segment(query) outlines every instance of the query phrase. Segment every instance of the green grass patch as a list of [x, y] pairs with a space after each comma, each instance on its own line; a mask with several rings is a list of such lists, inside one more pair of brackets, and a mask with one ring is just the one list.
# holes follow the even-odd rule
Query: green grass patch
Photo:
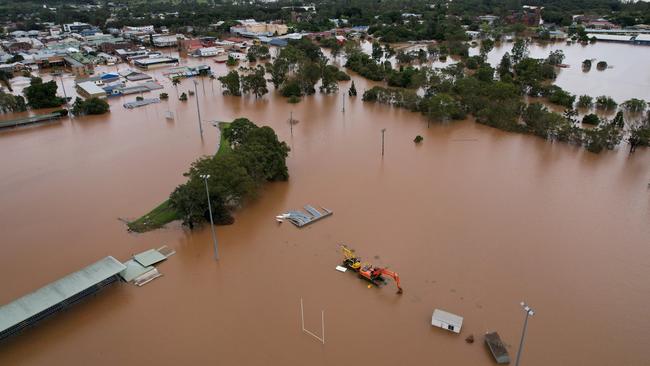
[[[128, 223], [127, 225], [130, 231], [141, 233], [157, 229], [162, 227], [168, 223], [180, 219], [179, 214], [171, 206], [169, 199], [168, 199], [146, 214], [135, 220]], [[220, 136], [220, 141], [219, 148], [214, 157], [230, 153], [232, 149], [229, 142], [225, 139], [223, 131], [230, 123], [228, 122], [219, 122]]]
[[232, 151], [232, 149], [229, 142], [225, 139], [224, 134], [224, 129], [228, 127], [231, 124], [228, 122], [221, 122], [219, 123], [220, 135], [220, 141], [219, 148], [215, 155], [215, 157], [224, 154], [228, 153]]
[[179, 219], [178, 214], [171, 206], [169, 200], [167, 200], [148, 213], [134, 221], [128, 223], [129, 230], [140, 233], [145, 232], [159, 228], [172, 221]]

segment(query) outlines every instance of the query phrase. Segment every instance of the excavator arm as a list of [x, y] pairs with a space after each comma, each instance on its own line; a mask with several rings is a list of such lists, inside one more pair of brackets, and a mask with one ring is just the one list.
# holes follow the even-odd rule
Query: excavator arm
[[376, 273], [390, 277], [394, 280], [398, 289], [397, 294], [402, 294], [403, 290], [400, 283], [400, 279], [398, 274], [397, 273], [384, 268], [378, 268]]

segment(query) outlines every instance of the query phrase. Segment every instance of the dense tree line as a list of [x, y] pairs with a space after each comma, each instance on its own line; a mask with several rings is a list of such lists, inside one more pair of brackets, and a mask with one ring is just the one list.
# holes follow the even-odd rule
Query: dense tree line
[[[585, 13], [607, 16], [612, 21], [623, 26], [642, 23], [650, 24], [650, 5], [646, 2], [626, 2], [607, 0], [575, 0], [571, 1], [555, 0], [461, 0], [450, 2], [418, 0], [398, 1], [352, 0], [317, 0], [312, 2], [316, 7], [317, 13], [306, 12], [298, 8], [290, 8], [296, 4], [289, 0], [240, 4], [230, 1], [210, 1], [192, 0], [147, 2], [123, 0], [114, 2], [77, 0], [73, 1], [47, 0], [43, 2], [30, 0], [23, 2], [5, 2], [0, 5], [0, 19], [18, 22], [20, 29], [39, 29], [39, 22], [49, 21], [61, 24], [80, 20], [101, 27], [120, 27], [124, 25], [144, 25], [165, 26], [175, 31], [191, 26], [198, 32], [208, 32], [210, 25], [220, 20], [226, 21], [215, 32], [224, 33], [233, 24], [232, 20], [252, 18], [262, 21], [281, 20], [289, 24], [297, 31], [321, 31], [333, 28], [332, 19], [346, 19], [349, 25], [373, 25], [372, 32], [388, 41], [423, 39], [445, 40], [461, 35], [459, 25], [465, 25], [475, 30], [480, 26], [475, 19], [477, 15], [492, 14], [504, 17], [521, 10], [521, 5], [535, 5], [544, 7], [542, 14], [545, 21], [568, 26], [572, 21], [571, 15]], [[414, 13], [423, 15], [417, 21], [403, 18], [402, 13]], [[81, 6], [95, 3], [100, 6], [86, 8]], [[43, 3], [53, 7], [55, 11], [43, 7]]]
[[[561, 55], [553, 54], [547, 59], [533, 59], [528, 57], [526, 43], [517, 42], [510, 53], [505, 54], [496, 71], [480, 57], [474, 58], [476, 72], [469, 72], [467, 59], [440, 70], [423, 67], [419, 69], [405, 68], [400, 71], [406, 75], [417, 73], [418, 86], [424, 89], [424, 94], [420, 95], [406, 83], [397, 82], [388, 77], [387, 83], [398, 88], [373, 87], [363, 94], [363, 101], [387, 104], [422, 113], [430, 123], [465, 118], [467, 114], [472, 114], [477, 122], [508, 131], [533, 134], [545, 139], [583, 146], [589, 151], [597, 153], [605, 149], [614, 149], [622, 140], [628, 127], [621, 109], [612, 120], [602, 119], [594, 114], [587, 114], [581, 124], [596, 126], [588, 128], [580, 126], [574, 106], [585, 109], [594, 107], [604, 110], [615, 110], [618, 104], [609, 96], [600, 96], [594, 99], [583, 94], [575, 104], [576, 96], [546, 82], [555, 79], [555, 70], [549, 59], [556, 58], [560, 63]], [[647, 146], [650, 133], [650, 115], [643, 124], [629, 128], [629, 141], [631, 147]], [[553, 113], [540, 103], [525, 104], [524, 95], [546, 98], [549, 102], [566, 107], [565, 114]], [[643, 113], [648, 106], [643, 100], [631, 99], [621, 104], [630, 113]], [[358, 59], [368, 64], [375, 62], [372, 58], [359, 56]], [[390, 75], [391, 71], [384, 73]]]
[[289, 176], [286, 160], [289, 150], [287, 144], [279, 141], [274, 131], [269, 127], [259, 127], [244, 117], [235, 120], [223, 131], [225, 139], [230, 145], [231, 150], [211, 157], [203, 157], [193, 163], [188, 172], [183, 175], [189, 178], [187, 182], [178, 186], [170, 196], [170, 204], [178, 213], [184, 224], [193, 227], [209, 219], [208, 200], [202, 175], [208, 175], [209, 198], [215, 223], [220, 224], [229, 224], [233, 222], [232, 210], [242, 205], [246, 200], [255, 196], [263, 182], [288, 180]]

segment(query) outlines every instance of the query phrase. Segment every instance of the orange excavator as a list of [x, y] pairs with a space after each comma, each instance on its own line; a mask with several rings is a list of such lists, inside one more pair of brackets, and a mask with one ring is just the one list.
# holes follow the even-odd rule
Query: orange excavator
[[361, 258], [356, 256], [354, 250], [351, 249], [344, 245], [341, 245], [341, 249], [344, 256], [343, 266], [344, 266], [358, 273], [359, 277], [368, 281], [378, 287], [386, 284], [386, 279], [384, 276], [392, 278], [395, 282], [398, 289], [397, 294], [402, 294], [403, 290], [400, 283], [399, 275], [395, 272], [389, 270], [385, 268], [375, 267], [371, 264], [361, 264]]

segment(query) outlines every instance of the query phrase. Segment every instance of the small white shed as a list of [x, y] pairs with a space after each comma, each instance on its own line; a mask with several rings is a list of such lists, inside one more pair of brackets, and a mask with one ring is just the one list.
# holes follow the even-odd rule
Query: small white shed
[[439, 309], [435, 309], [433, 313], [431, 322], [432, 326], [438, 327], [452, 332], [459, 333], [461, 329], [463, 321], [463, 317], [444, 311]]

